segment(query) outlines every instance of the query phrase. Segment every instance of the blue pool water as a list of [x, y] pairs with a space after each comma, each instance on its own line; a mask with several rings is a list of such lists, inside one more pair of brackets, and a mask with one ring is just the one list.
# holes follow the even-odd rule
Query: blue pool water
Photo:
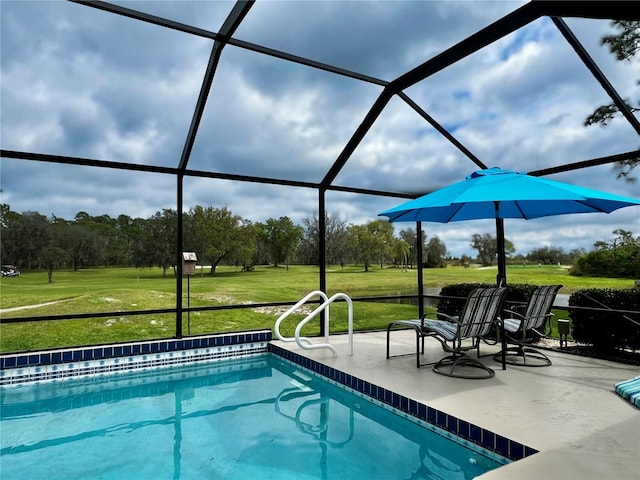
[[167, 479], [422, 479], [469, 479], [502, 465], [495, 460], [446, 438], [328, 382], [276, 356], [267, 354], [244, 359], [91, 377], [78, 377], [61, 381], [1, 388], [0, 470], [3, 479]]

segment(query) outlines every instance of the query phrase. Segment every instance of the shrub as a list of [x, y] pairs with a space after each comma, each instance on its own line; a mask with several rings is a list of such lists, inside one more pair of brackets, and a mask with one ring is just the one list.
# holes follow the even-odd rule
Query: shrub
[[[640, 287], [628, 290], [602, 289], [590, 289], [580, 290], [572, 294], [569, 300], [569, 307], [586, 307], [586, 309], [568, 309], [572, 324], [572, 336], [578, 342], [589, 344], [597, 351], [610, 352], [616, 349], [627, 348], [635, 350], [640, 348]], [[634, 311], [638, 313], [628, 314], [605, 310], [612, 309]]]
[[611, 242], [597, 242], [595, 245], [597, 249], [581, 256], [575, 260], [571, 273], [572, 275], [583, 276], [600, 276], [614, 278], [635, 278], [640, 270], [640, 237], [634, 238], [630, 232], [620, 229], [612, 232], [618, 236]]

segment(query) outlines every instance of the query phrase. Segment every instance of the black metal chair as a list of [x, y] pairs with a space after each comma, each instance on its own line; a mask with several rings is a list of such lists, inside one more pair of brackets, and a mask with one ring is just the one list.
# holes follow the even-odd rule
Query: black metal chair
[[[504, 330], [506, 342], [513, 345], [507, 345], [504, 356], [505, 362], [512, 365], [529, 366], [549, 366], [553, 362], [541, 352], [529, 346], [539, 338], [547, 336], [551, 331], [551, 320], [553, 316], [551, 309], [557, 294], [563, 285], [550, 285], [536, 288], [532, 294], [523, 313], [512, 310], [505, 312], [510, 318], [504, 318]], [[503, 356], [502, 351], [494, 356], [494, 360], [502, 362]]]
[[[420, 354], [424, 352], [424, 339], [431, 336], [440, 342], [445, 352], [451, 354], [437, 362], [433, 367], [434, 372], [444, 375], [462, 378], [489, 378], [494, 376], [494, 371], [476, 359], [470, 357], [467, 352], [476, 348], [479, 357], [480, 343], [489, 333], [496, 321], [503, 307], [507, 291], [507, 287], [476, 288], [469, 293], [464, 307], [459, 316], [454, 317], [441, 313], [437, 315], [445, 320], [424, 317], [419, 320], [399, 320], [390, 323], [387, 328], [387, 358], [390, 358], [390, 332], [399, 328], [413, 328], [416, 333], [416, 346], [417, 368], [428, 364], [420, 364]], [[459, 373], [455, 370], [459, 367], [474, 367], [483, 371], [478, 375], [472, 375], [467, 372]]]

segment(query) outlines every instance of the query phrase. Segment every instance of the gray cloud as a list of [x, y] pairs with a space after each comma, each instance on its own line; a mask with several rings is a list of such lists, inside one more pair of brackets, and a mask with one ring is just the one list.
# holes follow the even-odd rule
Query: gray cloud
[[[1, 148], [175, 167], [179, 161], [213, 42], [66, 2], [2, 2], [1, 76]], [[639, 136], [623, 120], [614, 120], [607, 128], [582, 126], [585, 117], [598, 105], [609, 102], [603, 90], [577, 58], [550, 21], [542, 19], [407, 90], [407, 94], [488, 165], [527, 171], [637, 149]], [[315, 182], [321, 181], [379, 94], [382, 88], [250, 52], [230, 45], [224, 50], [189, 163], [189, 168]], [[288, 2], [256, 2], [236, 37], [390, 81], [512, 10], [525, 2]], [[147, 217], [164, 208], [175, 208], [176, 181], [168, 176], [66, 166], [1, 159], [2, 201], [17, 211], [34, 211], [71, 219], [78, 212]], [[335, 183], [369, 189], [424, 193], [459, 180], [478, 168], [400, 99], [394, 98], [354, 153]], [[286, 215], [298, 222], [316, 214], [318, 198], [315, 190], [206, 179], [185, 179], [185, 208], [200, 205], [225, 206], [253, 222]], [[506, 235], [521, 253], [548, 244], [566, 248], [591, 248], [594, 241], [610, 238], [613, 229], [624, 228], [640, 234], [638, 209], [629, 208], [609, 215], [581, 215], [505, 223]], [[638, 99], [638, 62], [616, 62], [598, 40], [612, 29], [607, 21], [571, 19], [567, 22], [624, 98]], [[186, 2], [118, 2], [128, 7], [217, 31], [234, 2]], [[354, 224], [377, 219], [377, 213], [400, 203], [400, 199], [328, 192], [327, 210]], [[423, 225], [429, 236], [439, 236], [453, 254], [472, 253], [469, 244], [472, 233], [493, 233], [492, 221]], [[638, 186], [617, 180], [610, 165], [558, 175], [552, 178], [638, 198]], [[399, 223], [397, 231], [410, 227]]]

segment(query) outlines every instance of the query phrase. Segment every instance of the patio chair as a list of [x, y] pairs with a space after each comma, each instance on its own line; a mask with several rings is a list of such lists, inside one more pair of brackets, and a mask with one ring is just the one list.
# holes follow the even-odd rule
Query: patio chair
[[551, 309], [557, 294], [562, 285], [550, 285], [536, 288], [533, 292], [526, 306], [523, 314], [513, 310], [505, 312], [504, 327], [506, 343], [511, 344], [506, 346], [504, 357], [502, 351], [494, 356], [494, 360], [499, 361], [503, 359], [507, 364], [532, 367], [533, 366], [549, 366], [553, 362], [541, 352], [528, 346], [540, 337], [548, 336], [551, 331], [551, 320], [553, 316]]
[[[441, 343], [444, 351], [451, 354], [436, 362], [432, 369], [437, 373], [460, 378], [489, 378], [494, 376], [494, 371], [476, 359], [470, 357], [466, 351], [476, 349], [479, 355], [480, 343], [484, 337], [489, 333], [503, 306], [507, 291], [506, 287], [477, 288], [469, 293], [461, 314], [457, 318], [441, 313], [437, 315], [445, 320], [427, 318], [425, 314], [420, 320], [399, 320], [390, 323], [387, 328], [387, 358], [389, 358], [390, 331], [401, 327], [409, 327], [414, 329], [416, 333], [416, 346], [417, 368], [428, 364], [420, 364], [420, 342], [422, 342], [422, 353], [424, 353], [424, 338], [433, 337]], [[478, 368], [483, 371], [479, 375], [470, 375], [456, 372], [456, 368], [465, 366]]]

